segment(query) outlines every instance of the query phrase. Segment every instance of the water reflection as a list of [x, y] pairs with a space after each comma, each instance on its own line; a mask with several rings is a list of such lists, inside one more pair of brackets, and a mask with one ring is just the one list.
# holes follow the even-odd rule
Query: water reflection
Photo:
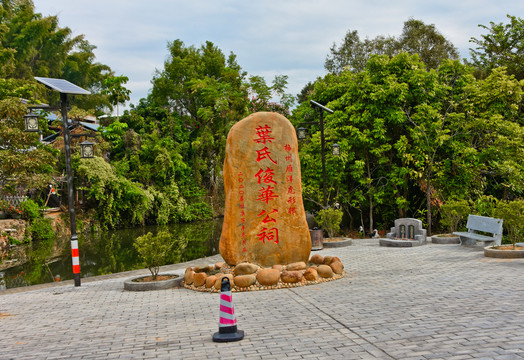
[[[80, 263], [82, 277], [87, 277], [140, 269], [144, 268], [133, 245], [135, 239], [150, 232], [155, 235], [160, 231], [166, 231], [170, 233], [175, 249], [181, 249], [172, 252], [168, 263], [179, 263], [217, 254], [219, 241], [222, 225], [222, 219], [217, 220], [198, 222], [187, 224], [177, 224], [162, 226], [153, 226], [104, 232], [79, 234]], [[17, 287], [52, 282], [58, 279], [62, 280], [73, 279], [72, 264], [69, 239], [60, 239], [55, 242], [47, 242], [41, 241], [27, 246], [29, 263], [4, 270], [4, 280], [7, 288]]]

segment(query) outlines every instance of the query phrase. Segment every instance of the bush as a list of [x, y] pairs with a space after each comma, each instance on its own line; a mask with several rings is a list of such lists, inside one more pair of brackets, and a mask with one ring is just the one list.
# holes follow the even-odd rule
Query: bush
[[464, 200], [451, 200], [442, 205], [440, 209], [441, 215], [441, 223], [448, 228], [449, 233], [452, 233], [458, 229], [460, 224], [467, 216], [471, 211], [468, 201]]
[[160, 231], [155, 237], [150, 231], [145, 235], [137, 238], [134, 243], [134, 246], [145, 265], [151, 272], [153, 280], [156, 280], [160, 266], [165, 265], [167, 260], [170, 255], [169, 253], [173, 245], [170, 243], [171, 237], [167, 231]]
[[499, 201], [498, 199], [491, 195], [481, 195], [478, 199], [474, 201], [472, 206], [473, 212], [477, 215], [491, 217], [495, 217], [494, 213]]
[[40, 208], [38, 204], [34, 201], [29, 199], [21, 203], [20, 207], [22, 212], [22, 219], [24, 219], [30, 222], [31, 223], [37, 218], [38, 218], [42, 217], [40, 212]]
[[33, 242], [34, 241], [38, 241], [53, 242], [56, 237], [55, 233], [52, 227], [50, 219], [44, 218], [36, 218], [31, 225], [27, 230]]
[[322, 229], [326, 230], [329, 238], [333, 238], [339, 232], [340, 228], [340, 224], [342, 220], [343, 215], [343, 211], [339, 209], [327, 208], [328, 209], [323, 209], [318, 212], [318, 216], [314, 217], [316, 221]]
[[496, 217], [500, 218], [504, 220], [503, 226], [507, 229], [508, 236], [515, 249], [517, 241], [523, 237], [524, 233], [524, 200], [520, 199], [519, 200], [509, 201], [500, 201], [497, 207], [494, 212]]

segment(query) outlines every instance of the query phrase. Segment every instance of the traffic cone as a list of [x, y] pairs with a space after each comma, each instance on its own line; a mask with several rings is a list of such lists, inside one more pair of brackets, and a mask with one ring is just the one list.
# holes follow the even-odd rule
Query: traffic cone
[[213, 334], [213, 342], [230, 342], [242, 340], [244, 336], [244, 331], [237, 329], [237, 324], [232, 300], [231, 285], [228, 277], [223, 277], [221, 283], [220, 306], [219, 331]]

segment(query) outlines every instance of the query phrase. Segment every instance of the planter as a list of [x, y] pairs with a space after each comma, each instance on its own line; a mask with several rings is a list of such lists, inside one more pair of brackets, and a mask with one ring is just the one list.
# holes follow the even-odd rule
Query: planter
[[11, 216], [10, 217], [13, 219], [21, 219], [21, 214], [13, 213], [9, 215]]
[[323, 246], [327, 248], [345, 247], [348, 246], [352, 245], [352, 241], [350, 238], [340, 237], [338, 238], [324, 238], [323, 241]]
[[176, 287], [180, 287], [184, 276], [173, 274], [159, 274], [159, 276], [169, 276], [170, 278], [165, 280], [151, 281], [143, 282], [139, 281], [152, 275], [145, 275], [133, 278], [125, 281], [124, 284], [124, 290], [133, 291], [144, 291], [161, 290], [168, 289]]
[[[518, 246], [516, 250], [510, 249], [502, 249], [501, 250], [499, 246], [489, 246], [484, 248], [484, 254], [486, 257], [499, 258], [511, 258], [509, 259], [518, 258], [524, 258], [524, 247], [519, 248]], [[512, 247], [511, 244], [510, 247]]]
[[449, 234], [445, 234], [441, 235], [436, 235], [431, 237], [431, 242], [435, 244], [460, 244], [460, 237], [458, 236], [453, 235]]

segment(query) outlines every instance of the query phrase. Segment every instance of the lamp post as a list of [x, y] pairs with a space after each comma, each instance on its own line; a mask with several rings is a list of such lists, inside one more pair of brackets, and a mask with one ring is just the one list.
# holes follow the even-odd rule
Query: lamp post
[[74, 281], [75, 286], [81, 286], [78, 241], [78, 237], [76, 231], [76, 223], [74, 205], [73, 182], [73, 176], [71, 163], [70, 140], [70, 136], [68, 120], [67, 99], [67, 94], [78, 95], [89, 95], [90, 92], [71, 83], [66, 80], [49, 78], [35, 77], [35, 80], [43, 84], [47, 87], [60, 93], [61, 112], [63, 125], [62, 126], [64, 138], [64, 147], [66, 162], [66, 167], [68, 190], [68, 202], [70, 218], [71, 236], [71, 243], [72, 261]]
[[[326, 177], [325, 154], [325, 144], [324, 123], [324, 119], [323, 117], [324, 111], [331, 113], [334, 111], [330, 109], [310, 99], [311, 107], [320, 109], [320, 122], [306, 122], [302, 124], [314, 124], [319, 125], [320, 129], [321, 137], [321, 157], [322, 165], [323, 187], [323, 204], [324, 208], [327, 208], [327, 200]], [[302, 140], [306, 138], [306, 129], [302, 127], [297, 129], [297, 139]], [[340, 146], [336, 143], [332, 145], [332, 154], [336, 156], [340, 155]]]

